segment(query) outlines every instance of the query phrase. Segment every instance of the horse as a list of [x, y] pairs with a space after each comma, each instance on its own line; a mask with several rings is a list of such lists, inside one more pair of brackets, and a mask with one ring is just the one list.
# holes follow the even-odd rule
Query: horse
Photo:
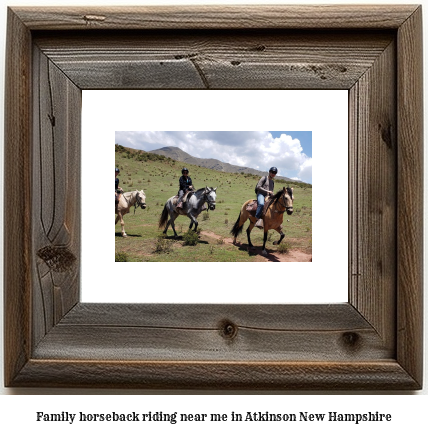
[[174, 222], [179, 215], [187, 215], [190, 220], [189, 231], [195, 225], [194, 230], [196, 233], [198, 225], [197, 217], [206, 207], [207, 202], [209, 210], [214, 210], [216, 205], [216, 188], [206, 187], [190, 193], [189, 194], [185, 203], [184, 201], [182, 208], [176, 208], [176, 196], [169, 198], [165, 205], [159, 221], [159, 228], [165, 227], [163, 234], [166, 234], [170, 223], [174, 233], [174, 237], [177, 238]]
[[[273, 245], [279, 245], [283, 239], [285, 235], [282, 230], [282, 226], [284, 211], [290, 216], [293, 212], [293, 203], [294, 197], [293, 192], [293, 188], [285, 187], [283, 189], [278, 191], [275, 195], [268, 199], [265, 199], [269, 202], [266, 205], [267, 209], [263, 217], [262, 216], [264, 233], [263, 246], [262, 254], [266, 257], [267, 253], [265, 246], [267, 238], [268, 230], [273, 229], [277, 231], [280, 235], [279, 241], [275, 241]], [[236, 244], [237, 237], [242, 231], [244, 223], [250, 218], [250, 226], [246, 229], [249, 248], [254, 248], [253, 244], [251, 243], [250, 234], [257, 220], [254, 215], [247, 210], [247, 205], [254, 201], [252, 199], [245, 202], [241, 208], [240, 214], [231, 231], [231, 233], [234, 237], [233, 244]]]
[[127, 237], [124, 227], [124, 223], [123, 216], [128, 213], [131, 207], [134, 206], [134, 214], [137, 207], [141, 207], [142, 209], [146, 209], [146, 196], [143, 190], [139, 191], [137, 190], [135, 191], [123, 193], [120, 197], [119, 202], [116, 206], [115, 209], [116, 218], [115, 223], [116, 225], [120, 219], [122, 230], [122, 237]]

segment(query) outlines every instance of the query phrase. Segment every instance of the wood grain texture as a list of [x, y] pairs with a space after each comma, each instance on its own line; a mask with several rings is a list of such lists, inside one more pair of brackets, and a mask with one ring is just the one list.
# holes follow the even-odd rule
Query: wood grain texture
[[[5, 382], [7, 386], [28, 386], [262, 389], [417, 389], [422, 387], [422, 96], [421, 11], [417, 6], [323, 6], [171, 8], [19, 8], [9, 9], [7, 42], [5, 200], [19, 205], [5, 215], [5, 261]], [[349, 303], [334, 305], [108, 305], [79, 303], [79, 223], [81, 89], [91, 88], [210, 88], [244, 88], [254, 89], [311, 88], [349, 89], [349, 228]]]
[[6, 50], [5, 89], [5, 110], [4, 203], [3, 211], [4, 219], [4, 286], [5, 290], [4, 299], [5, 342], [4, 347], [5, 357], [4, 370], [5, 382], [9, 383], [23, 367], [30, 356], [31, 334], [30, 329], [32, 276], [30, 271], [32, 250], [31, 243], [31, 173], [31, 155], [29, 145], [31, 134], [31, 107], [29, 103], [31, 76], [31, 39], [29, 31], [14, 14], [8, 11], [7, 45], [14, 48]]
[[396, 85], [395, 64], [396, 52], [395, 43], [391, 42], [369, 70], [360, 78], [350, 94], [351, 108], [350, 112], [351, 128], [355, 128], [354, 133], [350, 138], [350, 157], [351, 205], [350, 209], [351, 259], [351, 278], [350, 301], [377, 331], [384, 341], [392, 350], [395, 346], [396, 314], [396, 268], [397, 242], [395, 229], [397, 224], [396, 215], [397, 202], [401, 199], [401, 191], [397, 186], [397, 132], [395, 99]]
[[80, 136], [81, 125], [80, 110], [75, 109], [81, 105], [81, 91], [44, 55], [34, 46], [33, 55], [33, 123], [33, 169], [32, 174], [33, 248], [36, 253], [33, 257], [34, 288], [33, 293], [33, 309], [44, 314], [33, 317], [33, 347], [50, 331], [79, 300], [80, 277], [78, 257], [80, 253]]
[[[33, 356], [38, 359], [173, 361], [244, 361], [248, 362], [305, 361], [339, 361], [348, 362], [389, 359], [394, 358], [394, 353], [385, 346], [380, 336], [361, 316], [353, 307], [347, 304], [329, 306], [315, 305], [286, 306], [270, 305], [242, 305], [236, 306], [216, 305], [108, 305], [80, 304], [40, 343]], [[228, 334], [228, 327], [234, 331]]]
[[412, 390], [419, 387], [400, 365], [392, 361], [357, 363], [348, 363], [278, 362], [274, 363], [250, 362], [150, 362], [117, 361], [113, 362], [98, 360], [92, 362], [72, 360], [63, 361], [53, 360], [30, 360], [15, 379], [15, 386], [62, 387], [137, 388], [150, 389], [199, 389], [203, 388], [229, 390], [323, 390]]
[[422, 8], [420, 7], [400, 29], [398, 33], [398, 86], [397, 90], [398, 110], [398, 137], [400, 145], [398, 152], [398, 188], [402, 193], [397, 212], [398, 253], [397, 264], [398, 269], [397, 298], [400, 308], [397, 320], [397, 335], [398, 347], [397, 358], [404, 368], [420, 382], [422, 382], [423, 359], [422, 346], [416, 343], [422, 341], [423, 319], [423, 222], [424, 215], [423, 208], [423, 78], [422, 51]]
[[175, 6], [153, 7], [52, 7], [36, 9], [27, 7], [14, 7], [13, 9], [25, 25], [32, 30], [54, 30], [103, 29], [230, 29], [309, 29], [354, 28], [397, 29], [416, 9], [417, 5], [278, 5], [265, 6], [257, 5], [230, 6], [224, 5], [211, 5], [209, 6]]
[[387, 31], [383, 33], [357, 32], [284, 31], [278, 30], [247, 33], [228, 31], [161, 32], [127, 33], [103, 33], [102, 37], [88, 37], [88, 32], [82, 32], [79, 38], [63, 37], [56, 32], [35, 38], [35, 43], [76, 85], [83, 89], [225, 89], [349, 89], [374, 63], [394, 38], [394, 33]]

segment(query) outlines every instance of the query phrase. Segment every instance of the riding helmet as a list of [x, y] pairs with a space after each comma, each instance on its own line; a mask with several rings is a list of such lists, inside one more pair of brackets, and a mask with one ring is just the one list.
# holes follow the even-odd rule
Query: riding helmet
[[115, 168], [115, 172], [117, 173], [121, 173], [120, 172], [119, 168]]
[[182, 170], [182, 174], [184, 174], [184, 172], [189, 172], [189, 170], [188, 169], [184, 167]]
[[279, 170], [275, 167], [271, 167], [269, 170], [269, 172], [275, 173], [275, 175], [278, 171]]

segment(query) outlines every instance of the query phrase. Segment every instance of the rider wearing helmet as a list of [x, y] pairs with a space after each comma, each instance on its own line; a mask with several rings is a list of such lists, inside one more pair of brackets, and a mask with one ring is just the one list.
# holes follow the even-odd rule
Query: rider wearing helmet
[[188, 175], [189, 172], [187, 168], [184, 167], [182, 170], [182, 175], [179, 180], [179, 187], [178, 198], [176, 207], [180, 208], [182, 207], [182, 203], [183, 197], [188, 191], [193, 190], [192, 180]]
[[259, 181], [256, 187], [257, 199], [257, 205], [258, 203], [256, 214], [255, 216], [258, 220], [256, 224], [260, 226], [261, 224], [260, 220], [266, 197], [270, 197], [273, 193], [274, 189], [274, 178], [279, 170], [275, 167], [270, 167], [268, 176], [263, 176]]
[[117, 205], [119, 202], [120, 197], [123, 192], [122, 188], [120, 187], [119, 186], [119, 180], [118, 176], [120, 173], [120, 172], [119, 168], [115, 168], [115, 204]]

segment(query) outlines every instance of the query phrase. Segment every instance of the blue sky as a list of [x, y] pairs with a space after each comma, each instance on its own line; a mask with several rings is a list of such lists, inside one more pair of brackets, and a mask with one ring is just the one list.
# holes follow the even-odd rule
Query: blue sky
[[194, 157], [205, 158], [214, 158], [231, 164], [253, 168], [263, 171], [268, 171], [270, 167], [274, 166], [278, 167], [278, 175], [300, 180], [312, 184], [312, 131], [306, 131], [116, 131], [115, 138], [115, 143], [127, 147], [149, 151], [168, 146], [176, 146]]

